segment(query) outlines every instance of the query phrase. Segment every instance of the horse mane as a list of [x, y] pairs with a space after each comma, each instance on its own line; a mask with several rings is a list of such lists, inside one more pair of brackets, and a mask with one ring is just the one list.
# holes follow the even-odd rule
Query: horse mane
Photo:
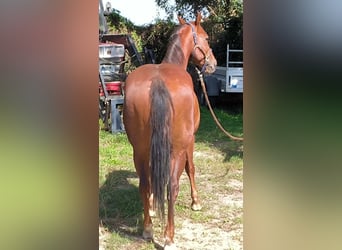
[[163, 63], [171, 63], [182, 64], [186, 58], [185, 57], [181, 48], [180, 38], [179, 37], [179, 33], [181, 29], [183, 26], [181, 25], [176, 28], [171, 35], [170, 38], [167, 49], [166, 54], [163, 59], [162, 62]]

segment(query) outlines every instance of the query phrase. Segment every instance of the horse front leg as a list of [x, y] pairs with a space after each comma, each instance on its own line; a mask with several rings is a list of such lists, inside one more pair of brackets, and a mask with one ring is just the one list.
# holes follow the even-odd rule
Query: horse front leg
[[201, 210], [202, 208], [200, 201], [198, 197], [198, 194], [195, 181], [195, 166], [193, 160], [194, 140], [193, 138], [192, 144], [191, 142], [187, 150], [187, 159], [185, 167], [185, 169], [190, 181], [191, 191], [192, 204], [191, 205], [192, 210], [197, 211]]

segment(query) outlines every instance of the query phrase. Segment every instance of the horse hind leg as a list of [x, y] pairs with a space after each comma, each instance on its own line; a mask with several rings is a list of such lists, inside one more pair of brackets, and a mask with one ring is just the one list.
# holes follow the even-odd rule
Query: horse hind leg
[[153, 194], [152, 191], [149, 197], [149, 213], [150, 217], [154, 217], [156, 216], [156, 212], [155, 209], [153, 205]]
[[143, 233], [143, 238], [146, 240], [152, 240], [153, 238], [153, 226], [149, 210], [150, 208], [149, 195], [149, 191], [148, 193], [149, 188], [148, 179], [140, 177], [140, 179], [139, 188], [143, 203], [144, 211]]
[[[175, 205], [176, 200], [178, 196], [179, 190], [179, 180], [181, 172], [183, 172], [184, 168], [184, 163], [185, 158], [181, 159], [177, 159], [175, 162], [174, 160], [171, 167], [171, 171], [172, 173], [170, 179], [168, 194], [168, 214], [167, 223], [164, 234], [165, 240], [164, 250], [173, 250], [177, 249], [177, 248], [174, 242], [175, 227], [174, 223]], [[182, 168], [179, 167], [183, 166]]]
[[154, 240], [153, 239], [153, 228], [152, 224], [147, 225], [145, 228], [144, 226], [143, 234], [143, 238], [148, 241]]
[[137, 172], [139, 176], [139, 190], [143, 205], [144, 216], [143, 221], [143, 235], [142, 235], [145, 240], [152, 240], [153, 238], [153, 227], [151, 217], [149, 213], [150, 205], [149, 196], [150, 198], [150, 190], [151, 190], [149, 178], [148, 164], [143, 164], [142, 162], [144, 161], [139, 161], [135, 155], [134, 159]]
[[190, 181], [191, 191], [192, 204], [191, 205], [192, 210], [197, 211], [201, 210], [202, 208], [200, 201], [198, 197], [198, 194], [195, 182], [195, 166], [193, 162], [193, 155], [194, 143], [191, 143], [187, 151], [187, 159], [185, 167], [185, 169]]

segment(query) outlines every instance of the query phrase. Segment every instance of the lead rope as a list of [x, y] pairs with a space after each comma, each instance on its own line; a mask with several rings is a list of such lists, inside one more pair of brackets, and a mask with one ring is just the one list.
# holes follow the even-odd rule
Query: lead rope
[[221, 131], [231, 139], [237, 141], [243, 141], [243, 137], [238, 137], [234, 136], [225, 130], [220, 123], [217, 118], [213, 110], [209, 101], [209, 100], [206, 89], [205, 84], [203, 78], [203, 76], [199, 69], [196, 67], [195, 67], [200, 79], [203, 92], [207, 103], [211, 114], [216, 124], [221, 130]]

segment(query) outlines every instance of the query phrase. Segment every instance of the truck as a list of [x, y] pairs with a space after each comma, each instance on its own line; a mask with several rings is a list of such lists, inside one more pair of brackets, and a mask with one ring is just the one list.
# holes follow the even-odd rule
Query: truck
[[144, 58], [140, 53], [137, 48], [133, 39], [130, 34], [110, 34], [108, 31], [108, 25], [105, 16], [110, 15], [111, 9], [111, 4], [107, 2], [105, 10], [101, 0], [99, 0], [99, 83], [99, 117], [103, 123], [104, 129], [113, 133], [124, 132], [124, 128], [122, 120], [122, 108], [124, 100], [124, 84], [129, 70], [124, 66], [138, 67], [146, 63], [153, 63], [155, 62], [153, 53], [148, 49], [144, 47]]

